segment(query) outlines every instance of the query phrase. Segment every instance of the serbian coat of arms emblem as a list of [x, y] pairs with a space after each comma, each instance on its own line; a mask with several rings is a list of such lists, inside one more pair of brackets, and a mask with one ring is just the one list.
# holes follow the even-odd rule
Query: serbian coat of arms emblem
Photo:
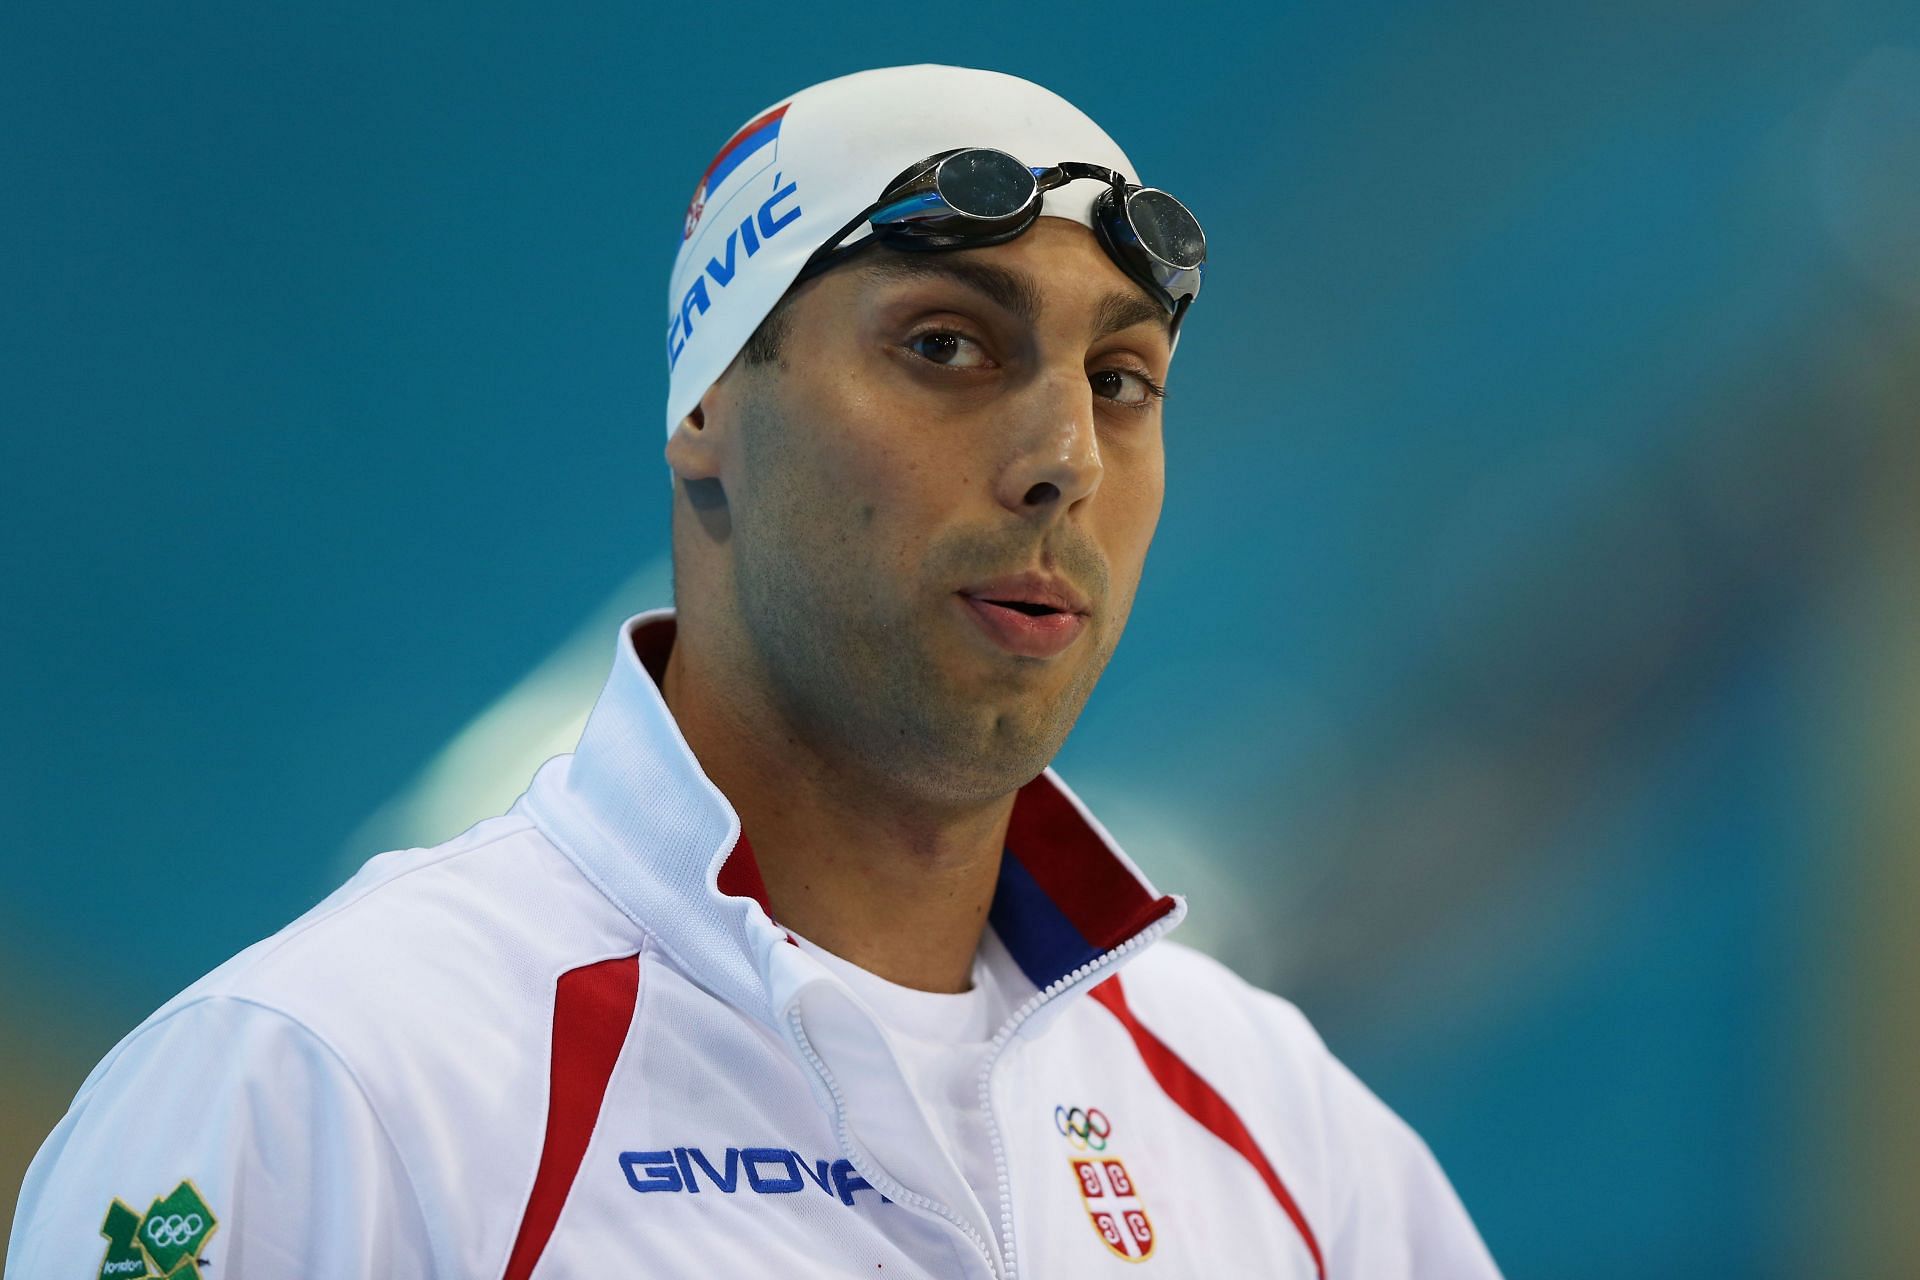
[[1113, 1124], [1100, 1109], [1056, 1106], [1053, 1123], [1069, 1149], [1069, 1160], [1083, 1204], [1096, 1233], [1111, 1252], [1129, 1262], [1145, 1261], [1155, 1251], [1156, 1235], [1134, 1181], [1112, 1145]]

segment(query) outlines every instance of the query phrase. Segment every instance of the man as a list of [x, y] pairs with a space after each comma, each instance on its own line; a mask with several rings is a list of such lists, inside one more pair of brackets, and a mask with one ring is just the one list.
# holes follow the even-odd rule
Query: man
[[1178, 330], [1200, 288], [1205, 239], [1183, 204], [1139, 183], [1127, 157], [1082, 113], [1034, 84], [987, 72], [920, 66], [868, 72], [814, 86], [754, 118], [725, 145], [697, 186], [671, 284], [667, 336], [677, 604], [623, 626], [611, 675], [575, 754], [548, 762], [512, 810], [439, 847], [383, 854], [311, 913], [214, 972], [156, 1013], [97, 1068], [29, 1171], [14, 1231], [11, 1275], [124, 1277], [746, 1275], [1083, 1276], [1142, 1261], [1164, 1276], [1478, 1277], [1495, 1268], [1421, 1141], [1331, 1057], [1296, 1009], [1163, 938], [1186, 908], [1153, 888], [1048, 767], [1124, 630], [1163, 497], [1160, 395]]

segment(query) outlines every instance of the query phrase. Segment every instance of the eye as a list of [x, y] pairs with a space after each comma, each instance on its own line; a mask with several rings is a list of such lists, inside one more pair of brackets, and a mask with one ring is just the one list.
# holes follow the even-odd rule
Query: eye
[[1104, 369], [1090, 374], [1090, 381], [1097, 395], [1126, 407], [1143, 407], [1164, 397], [1165, 389], [1149, 377], [1136, 371], [1124, 369]]
[[917, 356], [931, 363], [954, 368], [980, 368], [990, 363], [979, 343], [963, 335], [951, 331], [935, 330], [916, 335], [907, 341], [906, 347]]

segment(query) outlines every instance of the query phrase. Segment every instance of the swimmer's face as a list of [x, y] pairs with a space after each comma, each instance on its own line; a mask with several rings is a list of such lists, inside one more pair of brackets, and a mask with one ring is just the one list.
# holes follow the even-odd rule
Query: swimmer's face
[[[676, 523], [682, 616], [721, 630], [787, 725], [822, 752], [931, 800], [966, 803], [1008, 793], [1042, 771], [1062, 745], [1124, 631], [1159, 515], [1164, 487], [1161, 392], [1172, 351], [1167, 316], [1079, 223], [1045, 216], [1012, 242], [978, 249], [914, 254], [872, 250], [800, 287], [791, 297], [779, 362], [756, 367], [737, 360], [668, 443], [686, 509]], [[1052, 611], [1019, 603], [1021, 574], [1048, 581], [1063, 595]]]

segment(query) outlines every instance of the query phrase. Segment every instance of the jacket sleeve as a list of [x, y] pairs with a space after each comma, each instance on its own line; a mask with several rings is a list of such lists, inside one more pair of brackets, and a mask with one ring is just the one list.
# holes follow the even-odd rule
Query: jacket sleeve
[[1497, 1280], [1500, 1273], [1453, 1188], [1423, 1139], [1322, 1045], [1322, 1095], [1327, 1126], [1333, 1208], [1326, 1244], [1326, 1274], [1330, 1277], [1393, 1277], [1408, 1280]]
[[398, 1152], [350, 1070], [318, 1036], [281, 1012], [233, 997], [206, 997], [184, 1005], [141, 1027], [97, 1069], [37, 1155], [23, 1184], [8, 1251], [7, 1280], [84, 1276], [107, 1280], [190, 1280], [430, 1276], [432, 1251], [421, 1208]]

